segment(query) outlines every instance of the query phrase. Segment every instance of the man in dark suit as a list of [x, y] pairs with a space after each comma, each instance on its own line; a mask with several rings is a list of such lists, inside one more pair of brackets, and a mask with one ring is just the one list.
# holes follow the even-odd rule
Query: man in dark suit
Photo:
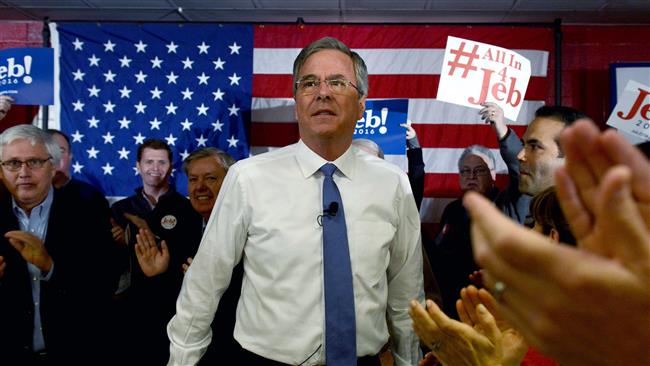
[[116, 285], [118, 272], [111, 268], [114, 261], [114, 245], [112, 240], [110, 223], [103, 210], [89, 209], [74, 193], [54, 190], [52, 184], [55, 168], [60, 158], [60, 148], [50, 136], [35, 126], [19, 125], [6, 130], [0, 137], [0, 177], [10, 193], [0, 203], [0, 255], [3, 259], [4, 268], [0, 273], [0, 355], [11, 364], [29, 365], [76, 364], [98, 364], [97, 359], [108, 345], [105, 316], [111, 295]]

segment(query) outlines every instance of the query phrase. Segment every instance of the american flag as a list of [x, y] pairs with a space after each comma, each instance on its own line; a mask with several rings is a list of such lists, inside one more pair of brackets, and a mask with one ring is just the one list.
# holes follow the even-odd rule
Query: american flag
[[[360, 54], [367, 63], [370, 83], [369, 99], [409, 99], [408, 119], [412, 122], [422, 146], [426, 167], [425, 197], [421, 211], [423, 222], [429, 224], [437, 222], [446, 204], [459, 195], [457, 160], [464, 148], [472, 144], [481, 144], [492, 148], [497, 158], [499, 154], [494, 133], [479, 118], [477, 110], [454, 105], [435, 100], [446, 40], [449, 35], [491, 44], [517, 51], [531, 60], [532, 75], [522, 109], [516, 121], [509, 121], [509, 125], [521, 136], [537, 107], [553, 101], [552, 55], [553, 45], [553, 28], [547, 27], [506, 26], [409, 25], [258, 25], [240, 28], [252, 38], [250, 58], [252, 76], [250, 102], [250, 125], [250, 152], [255, 154], [291, 144], [298, 140], [298, 130], [294, 115], [292, 92], [292, 64], [301, 48], [313, 41], [325, 36], [332, 36], [338, 38]], [[498, 182], [502, 186], [507, 179], [505, 164], [500, 160]], [[387, 159], [405, 167], [405, 156], [387, 156]], [[190, 35], [190, 27], [184, 26], [186, 38], [203, 39], [201, 34]], [[177, 94], [183, 87], [173, 85]], [[130, 42], [137, 43], [137, 39], [129, 35]], [[90, 145], [83, 143], [83, 149], [90, 149]], [[75, 125], [82, 125], [84, 121], [77, 120]], [[78, 33], [71, 38], [80, 37]]]
[[73, 155], [73, 172], [76, 176], [101, 188], [107, 196], [128, 196], [141, 184], [135, 166], [138, 145], [146, 139], [154, 138], [166, 141], [174, 151], [174, 181], [179, 192], [186, 192], [186, 179], [181, 171], [182, 161], [191, 151], [199, 147], [214, 146], [226, 151], [238, 160], [250, 155], [246, 127], [250, 119], [252, 72], [253, 27], [249, 25], [126, 24], [60, 23], [56, 28], [58, 34], [60, 98], [60, 129], [70, 136]]

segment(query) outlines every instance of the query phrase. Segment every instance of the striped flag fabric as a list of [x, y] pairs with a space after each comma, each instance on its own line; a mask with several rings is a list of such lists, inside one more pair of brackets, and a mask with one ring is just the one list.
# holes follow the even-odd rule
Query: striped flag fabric
[[[553, 32], [552, 28], [507, 26], [353, 25], [258, 25], [254, 31], [253, 93], [251, 123], [251, 149], [255, 154], [295, 142], [298, 138], [298, 130], [293, 114], [292, 83], [292, 64], [300, 49], [311, 42], [324, 36], [331, 36], [339, 39], [362, 56], [368, 66], [369, 78], [369, 99], [405, 98], [409, 100], [408, 118], [417, 132], [423, 151], [425, 166], [425, 190], [421, 213], [423, 223], [437, 223], [446, 204], [460, 196], [457, 162], [463, 148], [473, 144], [481, 144], [493, 149], [495, 157], [499, 157], [498, 146], [492, 129], [480, 120], [477, 110], [435, 100], [448, 35], [496, 45], [514, 50], [531, 60], [532, 75], [521, 111], [516, 121], [508, 121], [510, 125], [520, 137], [537, 108], [552, 101], [553, 82], [549, 75], [549, 59], [553, 45]], [[507, 170], [504, 162], [499, 158], [497, 182], [503, 187], [507, 180]], [[406, 167], [405, 156], [387, 156], [387, 160]]]
[[[553, 84], [552, 69], [553, 29], [549, 27], [519, 26], [401, 25], [303, 25], [257, 24], [252, 25], [201, 25], [207, 28], [173, 25], [183, 31], [156, 33], [154, 38], [161, 38], [161, 47], [182, 34], [188, 49], [194, 48], [194, 55], [176, 55], [175, 61], [163, 62], [163, 68], [175, 62], [181, 74], [184, 57], [190, 57], [197, 64], [206, 63], [205, 76], [211, 76], [209, 88], [197, 92], [192, 97], [204, 96], [203, 102], [213, 115], [203, 121], [206, 130], [219, 117], [222, 122], [228, 117], [230, 104], [214, 100], [215, 79], [227, 84], [219, 87], [229, 95], [241, 93], [241, 124], [232, 125], [233, 131], [219, 136], [229, 138], [231, 134], [243, 144], [237, 147], [240, 158], [247, 153], [257, 154], [291, 144], [298, 140], [298, 128], [295, 120], [292, 90], [292, 64], [302, 47], [324, 36], [337, 37], [365, 59], [369, 73], [369, 99], [408, 99], [408, 117], [418, 134], [425, 161], [425, 191], [421, 214], [424, 223], [436, 223], [447, 203], [459, 196], [457, 161], [463, 149], [472, 144], [481, 144], [490, 147], [498, 158], [498, 146], [492, 129], [480, 120], [477, 110], [435, 100], [447, 38], [449, 35], [512, 49], [531, 60], [532, 75], [521, 111], [516, 121], [508, 122], [520, 137], [538, 106], [552, 102]], [[239, 68], [236, 75], [251, 75], [248, 80], [243, 76], [238, 90], [227, 89], [230, 75], [235, 71], [214, 70], [214, 62], [218, 56], [230, 66], [241, 62], [249, 67], [248, 71]], [[176, 117], [162, 120], [160, 137], [168, 137], [171, 124], [199, 118], [195, 104], [185, 110], [178, 109]], [[240, 31], [250, 37], [250, 45], [240, 38], [235, 42], [242, 47], [240, 55], [230, 55], [228, 46], [232, 45], [232, 37], [210, 32], [224, 31], [231, 28], [234, 33]], [[79, 90], [61, 90], [62, 110], [75, 108], [62, 102], [75, 102], [75, 97], [64, 97], [65, 93], [89, 92], [87, 83]], [[59, 41], [65, 54], [65, 42], [88, 39], [87, 31], [74, 31]], [[163, 95], [176, 94], [181, 107], [188, 103], [181, 101], [186, 85], [168, 85]], [[114, 31], [135, 49], [139, 38], [130, 30]], [[64, 126], [62, 117], [62, 127], [71, 133], [93, 116], [71, 120]], [[74, 149], [76, 163], [92, 146], [85, 141]], [[497, 181], [502, 187], [507, 180], [505, 164], [499, 159]], [[62, 57], [61, 78], [72, 78], [77, 66], [65, 66]], [[198, 75], [183, 74], [177, 82], [198, 84]], [[101, 181], [114, 182], [115, 176], [103, 177], [101, 170], [98, 175], [87, 179], [94, 183]], [[387, 156], [387, 160], [406, 168], [405, 156]], [[169, 101], [147, 106], [158, 110], [164, 118]], [[197, 53], [201, 41], [211, 46], [207, 55]], [[166, 71], [151, 76], [167, 86]], [[150, 117], [138, 119], [143, 128], [150, 133]], [[114, 117], [111, 133], [120, 132], [119, 115]], [[142, 67], [151, 66], [153, 56], [142, 60]], [[78, 62], [89, 67], [91, 54]], [[104, 49], [103, 40], [96, 47], [96, 57]], [[175, 146], [179, 158], [182, 144], [180, 137]], [[133, 119], [139, 118], [135, 113], [137, 101], [131, 105]], [[118, 84], [113, 103], [120, 102]], [[188, 151], [197, 146], [189, 137]], [[138, 148], [131, 137], [131, 150]], [[130, 191], [138, 184], [128, 183]], [[100, 136], [94, 144], [104, 143]], [[101, 104], [95, 107], [101, 111], [105, 108]], [[137, 27], [124, 24], [114, 27]], [[119, 170], [126, 173], [132, 166]], [[115, 191], [105, 188], [107, 195]], [[131, 154], [130, 163], [134, 164], [135, 159]], [[149, 25], [138, 26], [148, 30]]]

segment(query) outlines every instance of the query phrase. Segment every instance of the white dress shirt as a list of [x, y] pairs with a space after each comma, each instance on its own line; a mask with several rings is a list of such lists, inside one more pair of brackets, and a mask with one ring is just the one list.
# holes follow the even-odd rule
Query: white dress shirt
[[[210, 325], [221, 297], [229, 284], [233, 267], [243, 258], [244, 272], [241, 296], [238, 303], [234, 336], [244, 348], [263, 357], [292, 365], [317, 365], [325, 363], [325, 314], [324, 310], [322, 228], [316, 219], [322, 212], [322, 173], [318, 170], [326, 161], [301, 142], [291, 146], [243, 160], [231, 167], [225, 179], [196, 256], [186, 275], [177, 303], [177, 312], [168, 325], [170, 342], [170, 365], [195, 365], [212, 339]], [[410, 299], [424, 300], [419, 216], [407, 177], [398, 167], [352, 147], [334, 162], [338, 169], [333, 178], [341, 193], [347, 228], [354, 286], [358, 357], [378, 354], [389, 338], [387, 318], [393, 335], [393, 353], [396, 366], [417, 364], [420, 358], [419, 342], [408, 314]]]

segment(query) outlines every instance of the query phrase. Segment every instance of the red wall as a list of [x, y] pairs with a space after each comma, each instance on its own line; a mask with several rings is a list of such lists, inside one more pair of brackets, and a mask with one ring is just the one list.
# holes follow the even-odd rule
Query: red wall
[[640, 26], [608, 26], [586, 25], [584, 26], [563, 26], [562, 69], [562, 104], [574, 107], [586, 113], [599, 123], [603, 123], [607, 120], [611, 108], [610, 103], [610, 87], [609, 64], [616, 62], [650, 62], [650, 50], [648, 46], [650, 38], [650, 25]]
[[[43, 22], [0, 22], [0, 49], [26, 47], [42, 47], [43, 42], [42, 39]], [[6, 117], [0, 123], [0, 132], [7, 128], [20, 123], [31, 123], [38, 112], [38, 106], [12, 106], [12, 108]]]

